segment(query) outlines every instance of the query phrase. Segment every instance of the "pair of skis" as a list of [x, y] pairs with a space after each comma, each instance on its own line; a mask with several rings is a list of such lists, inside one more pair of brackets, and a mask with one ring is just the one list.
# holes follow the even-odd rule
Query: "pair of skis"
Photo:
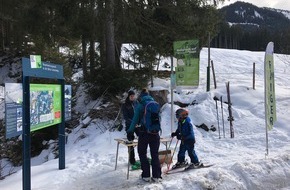
[[207, 168], [212, 166], [215, 164], [209, 164], [207, 165], [201, 164], [198, 166], [196, 166], [192, 167], [191, 165], [187, 164], [181, 167], [173, 168], [175, 169], [170, 169], [170, 170], [166, 172], [166, 174], [170, 174], [184, 172], [191, 170], [199, 169], [203, 168]]
[[228, 107], [229, 115], [228, 120], [230, 123], [230, 134], [231, 138], [234, 138], [234, 133], [233, 124], [234, 118], [233, 118], [231, 105], [232, 105], [231, 101], [230, 92], [229, 82], [227, 82], [226, 85], [227, 93], [228, 103]]

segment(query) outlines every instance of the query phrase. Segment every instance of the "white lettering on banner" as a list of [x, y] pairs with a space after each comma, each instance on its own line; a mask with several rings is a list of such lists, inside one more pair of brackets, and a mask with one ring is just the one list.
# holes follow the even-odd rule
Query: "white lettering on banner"
[[196, 53], [197, 52], [197, 48], [195, 47], [196, 48], [191, 48], [179, 49], [175, 50], [178, 51], [175, 53], [179, 53], [177, 54], [182, 53]]

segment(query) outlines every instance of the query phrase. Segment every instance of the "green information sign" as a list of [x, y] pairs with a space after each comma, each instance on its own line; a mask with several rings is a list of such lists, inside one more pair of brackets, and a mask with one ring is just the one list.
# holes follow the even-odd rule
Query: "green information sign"
[[39, 130], [40, 129], [53, 125], [60, 123], [61, 123], [62, 118], [61, 117], [61, 85], [47, 84], [31, 84], [30, 87], [30, 117], [31, 131]]
[[176, 72], [176, 85], [179, 86], [198, 86], [199, 84], [199, 51], [198, 47], [199, 43], [198, 40], [187, 40], [183, 41], [178, 41], [174, 42], [174, 55], [177, 59], [177, 66], [175, 70]]

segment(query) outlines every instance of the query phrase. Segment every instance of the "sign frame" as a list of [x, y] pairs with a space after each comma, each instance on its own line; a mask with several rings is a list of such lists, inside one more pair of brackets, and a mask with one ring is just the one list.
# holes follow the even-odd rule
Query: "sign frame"
[[65, 169], [65, 116], [64, 109], [65, 105], [64, 96], [64, 87], [63, 66], [54, 64], [40, 61], [44, 67], [36, 67], [34, 62], [27, 58], [22, 58], [22, 74], [23, 96], [23, 109], [22, 113], [23, 123], [23, 132], [22, 136], [23, 142], [23, 164], [22, 169], [23, 189], [31, 189], [31, 145], [30, 122], [30, 78], [34, 77], [42, 79], [45, 78], [56, 79], [61, 86], [61, 117], [62, 119], [60, 124], [58, 124], [59, 128], [58, 132], [59, 140], [59, 169]]

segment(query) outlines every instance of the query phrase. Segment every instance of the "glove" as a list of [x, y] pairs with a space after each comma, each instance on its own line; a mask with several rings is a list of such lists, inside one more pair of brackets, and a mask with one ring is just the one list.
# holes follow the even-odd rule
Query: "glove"
[[133, 141], [135, 137], [134, 138], [134, 133], [129, 133], [131, 132], [127, 133], [127, 137], [128, 141]]
[[178, 140], [181, 140], [182, 138], [183, 137], [179, 134], [176, 135]]
[[178, 135], [174, 132], [172, 132], [171, 135], [171, 137], [174, 137]]

